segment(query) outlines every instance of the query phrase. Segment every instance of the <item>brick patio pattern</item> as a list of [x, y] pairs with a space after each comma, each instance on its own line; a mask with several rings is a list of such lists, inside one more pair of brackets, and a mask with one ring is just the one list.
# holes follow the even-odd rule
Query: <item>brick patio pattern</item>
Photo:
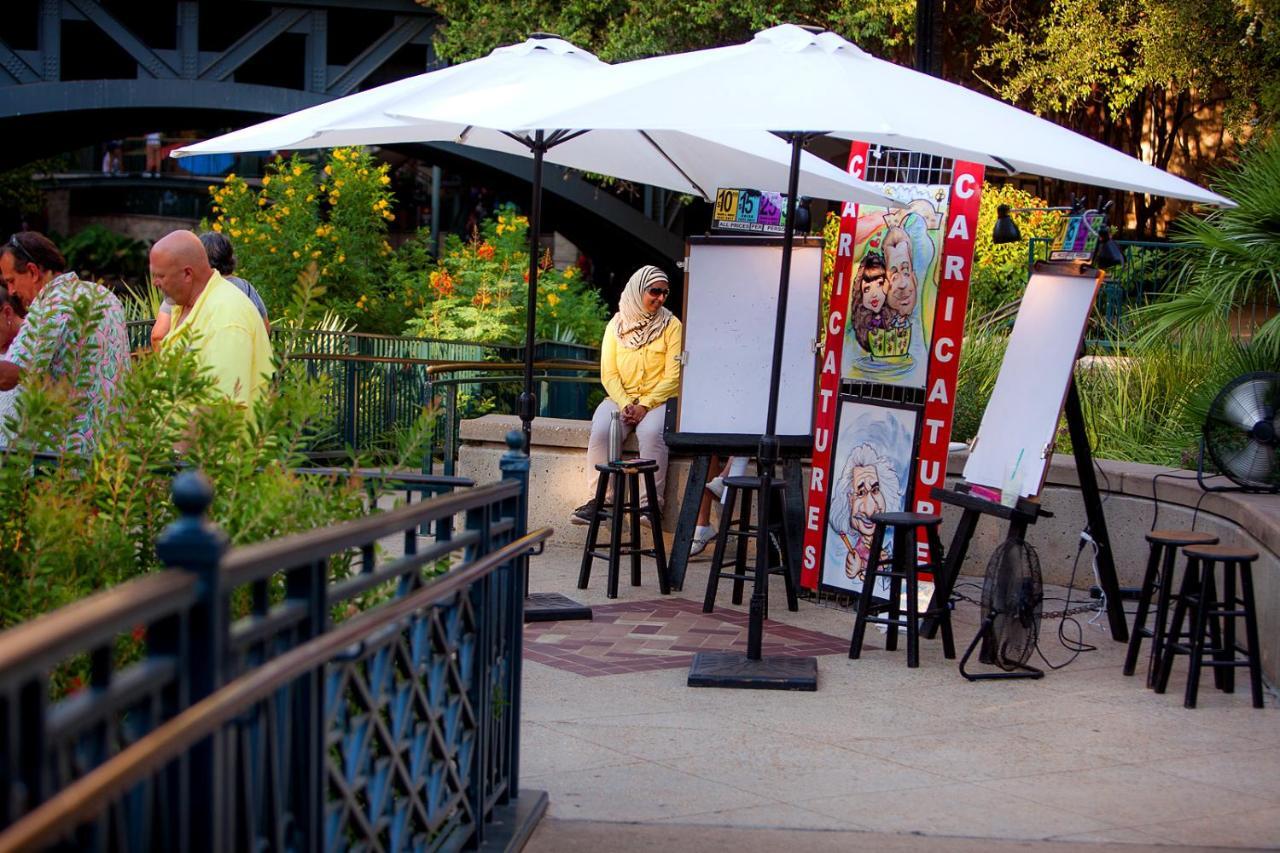
[[[600, 676], [689, 667], [696, 651], [746, 650], [748, 625], [747, 613], [722, 608], [711, 614], [703, 614], [699, 602], [673, 598], [593, 606], [593, 621], [575, 621], [532, 623], [525, 627], [525, 659], [586, 676]], [[847, 653], [849, 640], [766, 620], [762, 654], [808, 656]]]

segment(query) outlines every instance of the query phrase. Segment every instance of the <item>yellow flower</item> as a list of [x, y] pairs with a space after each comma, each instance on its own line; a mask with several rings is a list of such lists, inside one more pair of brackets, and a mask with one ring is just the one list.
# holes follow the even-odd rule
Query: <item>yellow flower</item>
[[230, 230], [231, 236], [237, 238], [241, 235], [241, 231], [234, 228]]
[[298, 250], [294, 250], [292, 253], [293, 258], [297, 259], [300, 258], [301, 254]]
[[343, 253], [339, 253], [337, 257], [337, 262], [340, 263], [344, 263], [345, 261], [345, 254]]
[[219, 222], [215, 222], [212, 226], [213, 230], [217, 232], [222, 232], [223, 228], [222, 224]]
[[568, 284], [562, 284], [558, 287], [559, 291], [564, 292], [568, 290], [569, 288]]
[[343, 186], [344, 182], [343, 179], [339, 178], [334, 181], [334, 185], [335, 187], [339, 187]]
[[229, 182], [234, 181], [236, 177], [235, 173], [230, 173], [226, 176], [225, 181]]
[[258, 206], [263, 207], [268, 203], [267, 197], [260, 197], [258, 200]]
[[303, 171], [302, 167], [295, 166], [292, 171], [293, 177], [299, 177], [302, 175]]
[[262, 179], [262, 185], [265, 186], [269, 185], [271, 179], [270, 175], [265, 175]]
[[277, 252], [277, 248], [275, 246], [271, 246], [269, 250], [272, 254], [276, 253]]
[[323, 170], [325, 175], [332, 175], [332, 165], [326, 165]]
[[212, 193], [216, 193], [217, 189], [216, 185], [209, 185], [208, 188], [208, 192]]
[[391, 180], [389, 176], [384, 174], [380, 178], [380, 183], [385, 186], [390, 184]]
[[315, 229], [315, 235], [319, 237], [323, 237], [325, 233], [325, 228], [322, 224]]
[[315, 195], [313, 194], [308, 194], [306, 197], [306, 202], [311, 202], [315, 199]]
[[290, 214], [290, 209], [287, 205], [281, 208], [280, 213], [282, 216], [286, 216]]
[[549, 293], [547, 296], [547, 301], [550, 306], [554, 307], [561, 301], [559, 297], [554, 293]]

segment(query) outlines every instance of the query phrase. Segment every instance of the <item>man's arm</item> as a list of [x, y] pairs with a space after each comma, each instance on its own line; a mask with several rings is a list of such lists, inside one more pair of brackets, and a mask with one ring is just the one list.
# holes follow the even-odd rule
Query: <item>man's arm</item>
[[21, 370], [17, 365], [10, 361], [0, 360], [0, 391], [7, 391], [11, 390], [19, 384], [21, 376]]

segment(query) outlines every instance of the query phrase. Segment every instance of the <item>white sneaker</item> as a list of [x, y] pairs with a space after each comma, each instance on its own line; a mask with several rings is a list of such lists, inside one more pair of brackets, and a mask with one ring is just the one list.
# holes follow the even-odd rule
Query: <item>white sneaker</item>
[[691, 542], [691, 546], [689, 554], [689, 559], [694, 559], [702, 555], [701, 559], [710, 559], [711, 553], [706, 551], [708, 545], [713, 542], [716, 536], [716, 531], [714, 527], [708, 525], [706, 526], [697, 526]]
[[723, 500], [725, 488], [724, 477], [718, 476], [707, 482], [705, 488], [709, 491], [719, 500]]

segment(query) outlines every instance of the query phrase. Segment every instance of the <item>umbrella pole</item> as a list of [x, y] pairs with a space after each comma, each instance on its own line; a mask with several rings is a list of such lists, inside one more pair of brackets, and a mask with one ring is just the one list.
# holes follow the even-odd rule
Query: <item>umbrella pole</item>
[[[529, 455], [531, 448], [531, 424], [537, 412], [537, 400], [533, 384], [533, 371], [536, 328], [537, 292], [540, 257], [539, 239], [541, 223], [543, 156], [548, 147], [542, 130], [537, 130], [531, 148], [533, 155], [532, 194], [529, 221], [529, 259], [526, 328], [525, 332], [523, 389], [519, 399], [518, 413], [521, 420], [524, 452]], [[587, 620], [592, 618], [591, 608], [558, 593], [531, 593], [528, 566], [526, 561], [524, 575], [524, 622]], [[520, 531], [527, 531], [529, 498], [527, 494], [521, 505]]]
[[[795, 131], [789, 135], [792, 146], [788, 190], [766, 425], [758, 447], [760, 489], [757, 520], [755, 580], [749, 606], [748, 647], [746, 657], [733, 653], [698, 653], [692, 665], [688, 681], [690, 686], [711, 686], [765, 689], [817, 690], [817, 658], [796, 656], [763, 658], [762, 647], [769, 566], [770, 520], [773, 500], [772, 487], [780, 449], [776, 431], [777, 413], [793, 243], [800, 161], [806, 134]], [[785, 497], [779, 495], [779, 505], [785, 508]]]
[[542, 192], [543, 155], [545, 151], [544, 131], [537, 130], [532, 148], [533, 154], [532, 194], [529, 230], [529, 260], [524, 362], [523, 390], [520, 396], [518, 410], [522, 425], [525, 453], [529, 454], [531, 446], [531, 424], [536, 414], [536, 398], [533, 387], [533, 370], [536, 330], [537, 284], [539, 268], [539, 244]]

